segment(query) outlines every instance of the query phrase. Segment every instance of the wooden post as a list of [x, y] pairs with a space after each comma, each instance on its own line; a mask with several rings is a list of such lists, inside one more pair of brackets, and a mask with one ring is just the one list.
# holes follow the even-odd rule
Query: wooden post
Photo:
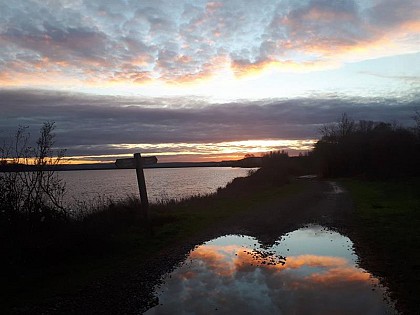
[[140, 153], [135, 153], [134, 156], [136, 171], [139, 190], [142, 209], [143, 209], [144, 218], [146, 219], [148, 224], [149, 224], [149, 204], [147, 194], [146, 185], [144, 175], [142, 158]]

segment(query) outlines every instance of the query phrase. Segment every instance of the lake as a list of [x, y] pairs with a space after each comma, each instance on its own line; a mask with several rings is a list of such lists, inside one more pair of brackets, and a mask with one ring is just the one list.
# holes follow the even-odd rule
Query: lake
[[[247, 176], [251, 169], [224, 167], [196, 167], [194, 168], [171, 168], [149, 169], [144, 170], [149, 201], [153, 203], [162, 200], [186, 198], [195, 195], [204, 195], [216, 192], [219, 187], [224, 187], [235, 178]], [[56, 172], [66, 183], [66, 190], [65, 203], [70, 204], [76, 200], [85, 201], [89, 201], [98, 198], [105, 198], [122, 199], [130, 195], [134, 195], [138, 196], [138, 188], [137, 184], [136, 173], [134, 169], [117, 169], [113, 170], [93, 170]]]

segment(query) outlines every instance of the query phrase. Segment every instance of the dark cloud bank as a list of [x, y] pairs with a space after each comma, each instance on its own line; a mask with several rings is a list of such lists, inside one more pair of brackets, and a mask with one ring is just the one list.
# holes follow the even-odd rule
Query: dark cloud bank
[[340, 98], [336, 96], [272, 100], [250, 101], [212, 104], [192, 98], [139, 98], [100, 96], [54, 92], [13, 90], [2, 90], [0, 94], [0, 141], [15, 131], [18, 125], [29, 126], [34, 135], [44, 121], [56, 121], [57, 142], [60, 147], [67, 148], [67, 155], [86, 155], [132, 153], [128, 150], [112, 146], [120, 144], [213, 143], [227, 141], [269, 139], [316, 139], [319, 135], [318, 130], [321, 125], [336, 121], [344, 112], [356, 120], [397, 121], [405, 126], [413, 123], [411, 118], [416, 110], [420, 110], [420, 101], [418, 97], [411, 100], [372, 98]]

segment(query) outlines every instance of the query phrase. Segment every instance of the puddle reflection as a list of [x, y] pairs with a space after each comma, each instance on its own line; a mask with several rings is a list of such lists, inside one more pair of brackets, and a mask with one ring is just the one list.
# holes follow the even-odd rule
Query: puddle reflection
[[270, 248], [262, 248], [256, 239], [250, 237], [233, 235], [222, 237], [206, 243], [196, 248], [182, 265], [165, 277], [164, 282], [158, 293], [159, 305], [149, 310], [145, 314], [206, 314], [210, 313], [225, 314], [395, 314], [393, 308], [384, 298], [384, 288], [380, 286], [379, 281], [364, 270], [356, 266], [357, 256], [353, 253], [350, 239], [320, 226], [308, 226], [285, 235]]

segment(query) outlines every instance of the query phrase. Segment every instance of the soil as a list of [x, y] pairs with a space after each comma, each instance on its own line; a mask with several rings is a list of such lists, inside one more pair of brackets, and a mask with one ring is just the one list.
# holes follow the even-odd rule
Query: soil
[[[285, 233], [290, 232], [310, 223], [319, 224], [336, 230], [356, 241], [358, 236], [354, 234], [352, 214], [353, 206], [350, 196], [335, 183], [330, 181], [322, 181], [314, 179], [298, 179], [307, 181], [307, 189], [300, 193], [274, 200], [262, 206], [252, 208], [245, 213], [224, 221], [204, 231], [189, 240], [175, 245], [150, 258], [134, 273], [121, 271], [84, 289], [73, 296], [65, 298], [57, 298], [36, 310], [31, 309], [29, 313], [55, 314], [59, 313], [74, 314], [140, 314], [158, 302], [153, 295], [153, 289], [159, 282], [161, 276], [170, 271], [185, 258], [191, 249], [200, 244], [217, 237], [229, 234], [239, 234], [251, 236], [257, 238], [261, 244], [271, 245]], [[363, 248], [356, 243], [356, 252], [358, 247]]]

